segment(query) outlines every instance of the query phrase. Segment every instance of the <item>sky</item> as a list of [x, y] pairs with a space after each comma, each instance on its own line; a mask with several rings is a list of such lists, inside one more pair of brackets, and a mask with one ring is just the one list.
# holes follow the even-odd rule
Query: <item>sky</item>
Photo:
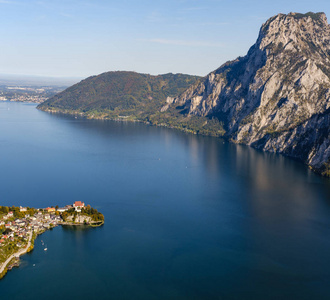
[[110, 71], [122, 70], [153, 74], [180, 73], [205, 76], [227, 61], [246, 54], [248, 50], [256, 41], [261, 25], [269, 18], [279, 13], [299, 12], [304, 13], [311, 11], [316, 12], [324, 11], [330, 17], [330, 0], [248, 0], [122, 0], [118, 1], [108, 0], [0, 0], [0, 74], [11, 74], [82, 78]]

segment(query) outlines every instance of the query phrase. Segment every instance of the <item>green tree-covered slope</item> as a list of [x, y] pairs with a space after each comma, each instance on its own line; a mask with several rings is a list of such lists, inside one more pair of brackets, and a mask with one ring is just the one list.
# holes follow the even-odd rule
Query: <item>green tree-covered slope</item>
[[146, 123], [180, 129], [188, 132], [219, 136], [223, 134], [222, 125], [215, 119], [193, 116], [187, 116], [179, 109], [170, 109], [163, 113], [161, 112], [161, 108], [184, 91], [190, 86], [195, 84], [200, 81], [201, 77], [182, 74], [167, 74], [155, 76], [133, 72], [121, 71], [115, 72], [109, 72], [90, 77], [70, 87], [64, 91], [54, 96], [38, 106], [39, 109], [49, 112], [79, 115], [89, 118], [98, 119], [117, 119], [146, 122]]
[[115, 116], [123, 115], [127, 116], [132, 115], [138, 116], [145, 115], [158, 110], [165, 102], [167, 97], [173, 97], [178, 95], [199, 79], [199, 77], [195, 76], [180, 74], [167, 74], [155, 76], [130, 72], [119, 71], [115, 72], [109, 72], [90, 77], [56, 95], [37, 107], [43, 110], [68, 110], [77, 111], [85, 113], [106, 113]]

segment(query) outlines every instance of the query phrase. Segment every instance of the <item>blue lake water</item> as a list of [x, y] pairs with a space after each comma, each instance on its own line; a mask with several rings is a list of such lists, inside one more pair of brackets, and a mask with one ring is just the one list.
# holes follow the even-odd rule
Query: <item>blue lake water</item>
[[[247, 147], [230, 144], [220, 139], [186, 134], [178, 131], [135, 123], [87, 120], [45, 113], [37, 110], [33, 104], [0, 102], [0, 205], [40, 207], [70, 204], [78, 200], [97, 208], [104, 214], [106, 222], [100, 229], [58, 227], [38, 237], [33, 252], [22, 257], [22, 266], [9, 272], [0, 283], [0, 299], [330, 299], [330, 180], [317, 176], [300, 163], [281, 156], [257, 151]], [[44, 252], [41, 239], [47, 244], [48, 251]]]

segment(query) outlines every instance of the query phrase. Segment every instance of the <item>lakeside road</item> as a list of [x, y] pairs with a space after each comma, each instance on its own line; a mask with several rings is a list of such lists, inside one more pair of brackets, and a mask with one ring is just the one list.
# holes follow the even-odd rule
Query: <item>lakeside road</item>
[[30, 235], [27, 246], [24, 248], [13, 254], [1, 265], [0, 270], [0, 275], [4, 270], [5, 268], [12, 259], [26, 253], [31, 244], [32, 235], [32, 231], [29, 232]]

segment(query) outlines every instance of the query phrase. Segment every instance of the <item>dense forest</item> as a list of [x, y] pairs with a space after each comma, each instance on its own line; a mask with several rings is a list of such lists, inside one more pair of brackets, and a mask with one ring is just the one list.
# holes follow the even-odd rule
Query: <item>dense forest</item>
[[200, 81], [201, 77], [182, 74], [167, 74], [155, 76], [133, 72], [117, 71], [115, 72], [109, 72], [94, 76], [88, 78], [58, 94], [38, 106], [38, 108], [45, 111], [77, 115], [94, 119], [109, 119], [133, 121], [140, 121], [150, 124], [175, 128], [189, 132], [196, 133], [219, 136], [223, 135], [222, 124], [215, 118], [208, 118], [186, 115], [184, 108], [179, 106], [161, 113], [161, 109], [166, 103], [167, 97], [176, 97], [182, 93], [190, 86], [195, 84]]

